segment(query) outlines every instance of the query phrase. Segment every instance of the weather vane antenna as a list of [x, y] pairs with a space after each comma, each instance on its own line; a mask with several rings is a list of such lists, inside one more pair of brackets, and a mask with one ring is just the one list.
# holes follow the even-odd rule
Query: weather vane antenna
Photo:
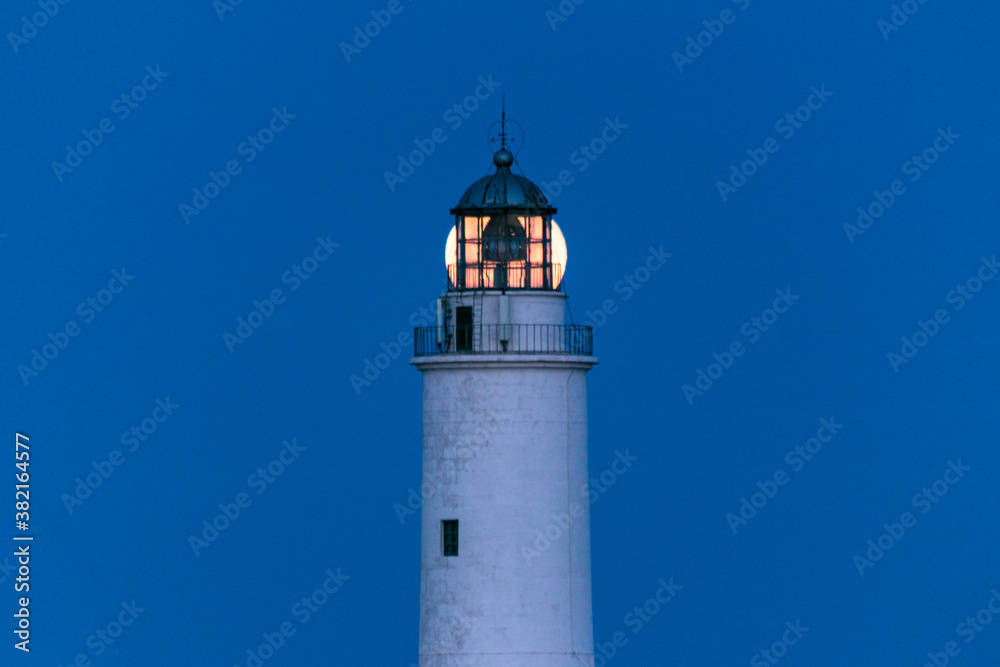
[[[488, 133], [488, 139], [490, 146], [491, 153], [498, 152], [501, 150], [510, 151], [515, 158], [523, 145], [524, 133], [523, 128], [515, 121], [511, 119], [512, 129], [511, 133], [507, 131], [506, 110], [506, 96], [503, 92], [501, 119], [492, 124]], [[500, 148], [496, 147], [496, 142], [500, 142]]]
[[500, 132], [501, 146], [502, 148], [506, 148], [506, 142], [505, 119], [505, 91], [502, 94], [502, 104], [501, 127], [501, 134]]

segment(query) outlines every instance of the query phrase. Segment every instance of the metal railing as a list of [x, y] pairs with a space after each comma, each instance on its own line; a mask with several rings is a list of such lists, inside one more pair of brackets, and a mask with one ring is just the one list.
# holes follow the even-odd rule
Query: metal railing
[[419, 327], [414, 329], [414, 355], [418, 357], [452, 353], [457, 354], [561, 354], [593, 356], [593, 328], [588, 325], [492, 324], [488, 325], [468, 325], [444, 327]]
[[464, 265], [464, 269], [461, 273], [456, 264], [447, 265], [449, 285], [460, 290], [493, 289], [543, 289], [561, 291], [562, 265], [557, 263], [551, 265], [551, 273], [546, 277], [548, 270], [544, 265], [534, 265], [527, 267], [523, 265], [505, 266], [491, 263], [469, 262]]

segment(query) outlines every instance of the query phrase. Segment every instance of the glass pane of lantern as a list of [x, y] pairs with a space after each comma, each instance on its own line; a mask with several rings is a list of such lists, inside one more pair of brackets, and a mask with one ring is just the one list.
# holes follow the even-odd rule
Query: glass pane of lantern
[[510, 236], [507, 240], [508, 249], [507, 257], [508, 261], [523, 260], [526, 254], [526, 250], [524, 246], [525, 242], [524, 237], [514, 236]]
[[479, 218], [475, 217], [465, 217], [465, 224], [464, 235], [466, 240], [474, 240], [479, 238]]
[[531, 216], [531, 226], [530, 237], [533, 239], [543, 239], [543, 218], [540, 216]]
[[543, 242], [539, 240], [531, 242], [529, 248], [529, 261], [533, 264], [542, 264], [544, 256], [543, 249]]
[[531, 288], [541, 288], [544, 286], [543, 281], [543, 277], [544, 275], [542, 267], [532, 267], [530, 277], [530, 284]]
[[465, 259], [466, 263], [475, 263], [479, 261], [479, 246], [478, 242], [467, 242], [465, 245]]

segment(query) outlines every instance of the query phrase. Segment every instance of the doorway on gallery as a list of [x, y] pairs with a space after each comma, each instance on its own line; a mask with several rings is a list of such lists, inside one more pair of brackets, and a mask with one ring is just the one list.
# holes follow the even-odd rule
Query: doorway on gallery
[[456, 309], [456, 348], [460, 351], [471, 351], [473, 348], [473, 308], [470, 306], [458, 306]]

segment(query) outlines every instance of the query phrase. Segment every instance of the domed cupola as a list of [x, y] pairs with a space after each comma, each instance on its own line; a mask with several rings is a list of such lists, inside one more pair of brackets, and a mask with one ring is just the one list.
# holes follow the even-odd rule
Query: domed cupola
[[468, 188], [458, 204], [452, 211], [473, 211], [489, 209], [501, 209], [514, 207], [555, 213], [555, 209], [551, 207], [541, 190], [527, 178], [511, 173], [511, 167], [515, 156], [504, 146], [493, 155], [493, 162], [496, 167], [496, 172], [478, 180]]

